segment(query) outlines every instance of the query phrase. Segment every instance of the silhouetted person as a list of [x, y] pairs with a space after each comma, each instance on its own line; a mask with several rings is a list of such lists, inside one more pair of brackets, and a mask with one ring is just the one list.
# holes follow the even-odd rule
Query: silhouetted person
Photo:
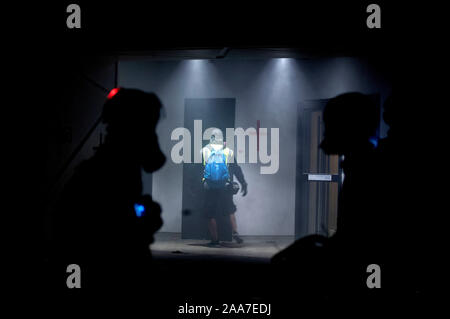
[[[381, 217], [377, 207], [379, 183], [378, 174], [377, 155], [375, 149], [377, 128], [379, 124], [379, 114], [378, 109], [370, 97], [360, 93], [346, 93], [331, 99], [327, 104], [323, 113], [324, 133], [324, 138], [320, 146], [326, 154], [336, 154], [344, 157], [342, 164], [345, 178], [339, 195], [338, 212], [338, 223], [336, 233], [328, 240], [321, 236], [315, 235], [300, 239], [285, 251], [280, 253], [273, 258], [274, 262], [282, 262], [300, 264], [299, 275], [308, 277], [314, 285], [316, 279], [325, 278], [322, 282], [328, 285], [337, 285], [338, 290], [361, 288], [365, 287], [367, 274], [366, 269], [368, 264], [377, 263], [380, 253], [379, 241], [383, 235], [383, 230], [380, 224]], [[333, 283], [327, 282], [331, 279]]]
[[331, 99], [326, 105], [323, 116], [324, 128], [324, 138], [320, 146], [326, 154], [336, 154], [344, 157], [341, 164], [344, 174], [344, 179], [339, 198], [338, 219], [337, 230], [334, 237], [346, 246], [362, 246], [367, 248], [368, 244], [375, 245], [381, 229], [377, 229], [380, 215], [374, 208], [377, 202], [379, 181], [378, 174], [379, 166], [375, 149], [377, 129], [379, 124], [379, 113], [378, 109], [370, 97], [359, 93], [346, 93]]
[[433, 249], [433, 243], [429, 241], [431, 228], [429, 222], [433, 215], [420, 207], [420, 201], [424, 194], [423, 183], [419, 182], [418, 177], [414, 172], [418, 171], [419, 164], [415, 158], [417, 152], [415, 144], [413, 128], [408, 120], [408, 109], [409, 105], [405, 105], [405, 101], [398, 101], [396, 95], [392, 95], [384, 102], [383, 120], [389, 127], [386, 138], [381, 139], [378, 148], [380, 163], [380, 177], [383, 181], [380, 200], [383, 204], [381, 209], [385, 212], [386, 219], [384, 220], [386, 236], [383, 245], [384, 252], [388, 259], [387, 272], [388, 276], [386, 276], [388, 284], [403, 293], [413, 293], [422, 290], [425, 270], [424, 265], [433, 263], [427, 254]]
[[[80, 265], [82, 288], [103, 288], [145, 285], [148, 262], [151, 256], [149, 245], [153, 240], [153, 235], [162, 225], [160, 206], [147, 195], [142, 194], [141, 170], [150, 173], [159, 169], [166, 160], [159, 147], [155, 127], [160, 117], [161, 103], [156, 95], [133, 89], [120, 88], [114, 96], [110, 95], [104, 106], [102, 116], [107, 132], [104, 144], [100, 146], [93, 157], [81, 163], [66, 186], [55, 214], [54, 233], [54, 255], [62, 266], [73, 263]], [[60, 280], [65, 286], [65, 277]]]
[[[392, 243], [392, 247], [406, 237], [404, 233], [400, 230], [403, 228], [401, 224], [407, 221], [405, 214], [409, 214], [412, 212], [406, 212], [401, 208], [406, 202], [401, 203], [403, 188], [405, 181], [404, 177], [405, 173], [403, 168], [405, 164], [404, 148], [406, 145], [401, 137], [401, 121], [402, 113], [397, 106], [396, 108], [393, 104], [392, 95], [384, 102], [383, 120], [389, 127], [386, 138], [380, 139], [377, 151], [378, 152], [380, 169], [380, 177], [384, 182], [381, 189], [380, 198], [384, 203], [383, 208], [389, 215], [389, 223], [386, 224], [387, 238], [397, 243]], [[390, 251], [389, 243], [385, 242], [386, 249]]]

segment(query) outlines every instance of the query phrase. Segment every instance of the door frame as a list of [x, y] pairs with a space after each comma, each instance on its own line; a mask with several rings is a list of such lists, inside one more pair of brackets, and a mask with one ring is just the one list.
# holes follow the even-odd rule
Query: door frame
[[[308, 213], [309, 189], [307, 181], [308, 176], [306, 174], [309, 168], [309, 160], [310, 152], [304, 152], [303, 146], [308, 145], [311, 138], [311, 133], [310, 124], [306, 122], [308, 117], [304, 115], [317, 111], [323, 111], [326, 104], [330, 99], [316, 99], [312, 100], [305, 100], [299, 103], [297, 109], [297, 137], [301, 137], [297, 140], [296, 157], [296, 180], [295, 203], [295, 238], [297, 239], [310, 234], [309, 227], [311, 217]], [[332, 182], [338, 182], [338, 192], [340, 191], [342, 183], [342, 172], [341, 165], [339, 165], [338, 172], [338, 177], [334, 176]], [[321, 106], [317, 106], [319, 103]]]

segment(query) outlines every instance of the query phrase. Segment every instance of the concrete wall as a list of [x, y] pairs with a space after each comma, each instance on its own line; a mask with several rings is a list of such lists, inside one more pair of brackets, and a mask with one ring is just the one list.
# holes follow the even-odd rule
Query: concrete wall
[[[238, 210], [236, 214], [240, 232], [244, 235], [294, 235], [295, 198], [296, 136], [297, 106], [301, 100], [331, 98], [338, 94], [350, 91], [359, 91], [365, 93], [380, 93], [383, 102], [389, 92], [389, 86], [379, 74], [364, 59], [344, 58], [335, 58], [302, 60], [294, 59], [262, 59], [154, 61], [141, 58], [121, 60], [119, 64], [119, 85], [154, 92], [161, 98], [167, 114], [157, 127], [161, 147], [169, 159], [167, 164], [160, 170], [153, 174], [153, 198], [163, 206], [164, 227], [160, 231], [181, 232], [182, 188], [182, 164], [174, 164], [170, 158], [170, 152], [176, 141], [171, 141], [171, 133], [173, 129], [184, 126], [184, 98], [236, 98], [236, 127], [255, 127], [258, 119], [263, 128], [279, 128], [280, 138], [280, 163], [278, 173], [271, 175], [260, 175], [260, 164], [242, 164], [242, 168], [248, 184], [249, 193], [246, 197], [234, 196]], [[385, 134], [385, 128], [383, 124], [380, 131]]]
[[40, 61], [46, 68], [42, 71], [45, 79], [50, 79], [55, 82], [48, 82], [45, 98], [46, 105], [44, 109], [46, 118], [45, 129], [46, 146], [45, 177], [39, 186], [44, 205], [44, 227], [46, 236], [51, 236], [51, 220], [50, 215], [62, 189], [73, 173], [74, 168], [83, 161], [94, 155], [94, 147], [99, 146], [99, 138], [104, 129], [103, 125], [99, 125], [60, 176], [59, 173], [97, 120], [101, 114], [102, 109], [108, 91], [114, 87], [116, 72], [114, 57], [104, 56], [100, 57], [62, 57], [58, 60], [48, 56], [48, 61]]

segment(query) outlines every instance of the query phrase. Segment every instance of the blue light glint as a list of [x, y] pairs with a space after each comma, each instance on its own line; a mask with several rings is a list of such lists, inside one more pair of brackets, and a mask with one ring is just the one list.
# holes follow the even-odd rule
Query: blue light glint
[[368, 140], [375, 146], [373, 147], [377, 148], [378, 144], [378, 138], [376, 137], [372, 137]]
[[135, 203], [137, 204], [134, 204], [134, 206], [135, 212], [137, 217], [142, 217], [143, 213], [144, 213], [145, 209], [143, 205], [139, 204]]

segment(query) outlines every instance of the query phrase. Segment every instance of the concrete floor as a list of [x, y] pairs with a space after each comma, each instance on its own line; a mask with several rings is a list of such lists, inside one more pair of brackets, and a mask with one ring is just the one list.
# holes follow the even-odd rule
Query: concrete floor
[[294, 236], [242, 236], [244, 243], [240, 244], [232, 242], [222, 242], [222, 247], [218, 248], [211, 248], [206, 246], [209, 240], [181, 239], [181, 233], [157, 233], [155, 236], [155, 241], [151, 246], [152, 253], [155, 258], [162, 257], [166, 257], [176, 258], [177, 256], [184, 257], [199, 257], [203, 256], [208, 257], [218, 256], [223, 257], [248, 257], [260, 259], [268, 262], [272, 256], [290, 245], [294, 240]]

